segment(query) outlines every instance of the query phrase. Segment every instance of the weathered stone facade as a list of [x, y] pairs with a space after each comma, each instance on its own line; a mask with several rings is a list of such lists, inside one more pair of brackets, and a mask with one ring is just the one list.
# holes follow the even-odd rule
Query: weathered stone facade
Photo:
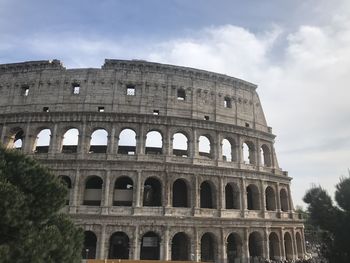
[[[305, 252], [303, 225], [299, 215], [294, 212], [290, 189], [291, 177], [279, 168], [274, 148], [274, 137], [271, 128], [267, 126], [255, 85], [229, 76], [188, 68], [141, 61], [106, 60], [101, 69], [65, 69], [58, 60], [50, 61], [39, 61], [0, 65], [0, 128], [1, 142], [8, 148], [16, 148], [46, 164], [67, 183], [70, 190], [65, 211], [71, 215], [75, 222], [86, 230], [86, 244], [85, 257], [114, 258], [210, 261], [221, 262], [247, 262], [249, 257], [280, 258], [296, 259], [304, 256]], [[105, 143], [91, 143], [96, 130], [105, 136]], [[38, 144], [38, 137], [44, 129], [48, 138], [46, 143]], [[66, 141], [67, 131], [72, 131], [77, 141]], [[185, 137], [185, 146], [178, 147], [174, 141]], [[125, 130], [128, 143], [121, 143]]]

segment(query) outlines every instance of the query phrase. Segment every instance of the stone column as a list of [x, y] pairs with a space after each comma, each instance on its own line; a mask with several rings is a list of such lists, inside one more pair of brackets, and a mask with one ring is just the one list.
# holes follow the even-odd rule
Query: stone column
[[198, 158], [199, 156], [199, 138], [197, 138], [197, 130], [195, 129], [193, 129], [193, 152], [191, 156], [193, 156], [193, 158]]
[[264, 230], [264, 251], [263, 255], [265, 259], [269, 259], [270, 255], [269, 246], [269, 231], [266, 227]]
[[52, 156], [53, 154], [60, 152], [58, 151], [59, 145], [58, 134], [58, 127], [57, 123], [55, 123], [51, 132], [50, 139], [49, 149], [48, 154]]
[[220, 210], [224, 210], [225, 208], [225, 190], [224, 181], [222, 177], [220, 177], [219, 180], [219, 196], [218, 209]]
[[248, 228], [245, 228], [244, 231], [244, 238], [242, 242], [243, 242], [242, 247], [242, 255], [243, 261], [244, 263], [248, 263], [249, 261], [249, 235]]
[[283, 228], [280, 229], [281, 239], [281, 243], [280, 241], [281, 245], [281, 257], [282, 259], [286, 259], [285, 249], [284, 234]]
[[136, 190], [136, 199], [135, 206], [137, 207], [141, 207], [141, 198], [142, 194], [141, 196], [142, 188], [142, 180], [141, 175], [142, 173], [139, 169], [137, 172]]
[[78, 169], [77, 168], [76, 173], [74, 180], [73, 191], [72, 200], [70, 208], [70, 213], [75, 213], [77, 212], [77, 208], [80, 204], [80, 201], [81, 197], [79, 196], [80, 182], [80, 170]]
[[7, 129], [6, 124], [4, 123], [1, 130], [0, 141], [3, 145], [4, 146], [6, 146], [7, 141], [6, 143], [5, 141]]
[[118, 145], [116, 145], [115, 135], [116, 131], [115, 125], [113, 124], [109, 135], [108, 136], [108, 140], [107, 153], [110, 154], [115, 154], [117, 153]]
[[293, 259], [297, 259], [298, 257], [297, 241], [296, 240], [296, 231], [295, 226], [292, 230], [292, 236], [293, 252]]
[[241, 217], [245, 217], [245, 212], [247, 208], [247, 198], [246, 187], [246, 183], [244, 179], [245, 178], [241, 178]]
[[198, 233], [198, 231], [195, 227], [194, 232], [194, 239], [195, 239], [193, 243], [194, 243], [194, 259], [192, 260], [196, 261], [196, 262], [201, 260], [201, 255], [200, 246], [201, 246]]
[[160, 258], [167, 261], [170, 260], [169, 243], [170, 243], [169, 238], [169, 229], [166, 227], [164, 234], [163, 247], [163, 257]]
[[88, 148], [89, 142], [87, 141], [90, 141], [90, 135], [87, 135], [86, 132], [86, 123], [84, 120], [82, 127], [81, 125], [81, 130], [79, 133], [78, 140], [77, 151], [78, 155], [82, 158], [84, 158], [86, 151], [87, 153], [89, 149]]
[[[223, 156], [222, 147], [223, 143], [222, 145], [222, 139], [219, 133], [217, 133], [216, 140], [217, 147], [216, 148], [217, 156], [216, 160], [219, 161], [223, 161]], [[231, 153], [232, 155], [232, 152]]]
[[106, 225], [102, 225], [101, 230], [100, 244], [99, 249], [100, 247], [99, 251], [98, 256], [99, 259], [103, 259], [107, 258], [105, 254], [106, 242], [107, 244], [106, 239]]
[[133, 259], [135, 260], [139, 260], [140, 258], [140, 248], [139, 231], [139, 226], [136, 226], [134, 232], [133, 249]]
[[110, 205], [109, 199], [110, 187], [110, 170], [107, 170], [105, 173], [105, 179], [103, 185], [103, 199], [101, 200], [102, 202], [102, 214], [108, 214], [108, 209]]
[[293, 206], [292, 196], [291, 194], [290, 185], [288, 184], [287, 190], [288, 189], [287, 193], [288, 195], [288, 199], [289, 209], [290, 213], [292, 213], [294, 209]]
[[33, 149], [31, 149], [33, 146], [33, 135], [31, 133], [31, 129], [29, 121], [26, 125], [25, 132], [24, 141], [23, 139], [22, 146], [22, 152], [27, 153], [32, 153], [33, 151]]
[[263, 180], [260, 180], [261, 196], [261, 207], [262, 215], [265, 219], [266, 205], [266, 201], [265, 188], [265, 184]]
[[193, 194], [193, 215], [195, 215], [197, 210], [200, 209], [200, 188], [198, 180], [198, 179], [197, 175], [194, 179], [194, 188], [192, 192]]
[[219, 261], [225, 263], [227, 262], [227, 242], [225, 236], [224, 229], [221, 229], [221, 252], [219, 257]]
[[256, 143], [255, 149], [256, 147], [256, 165], [258, 169], [259, 170], [260, 170], [260, 166], [262, 166], [261, 154], [260, 142], [259, 138], [258, 140], [257, 138], [255, 143]]
[[280, 213], [281, 211], [281, 206], [280, 191], [280, 186], [278, 182], [277, 185], [277, 191], [276, 195], [277, 199], [277, 212]]

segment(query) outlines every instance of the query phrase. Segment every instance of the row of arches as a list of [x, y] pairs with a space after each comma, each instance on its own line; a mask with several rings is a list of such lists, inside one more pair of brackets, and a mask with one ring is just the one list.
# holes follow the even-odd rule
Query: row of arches
[[[134, 182], [129, 176], [121, 176], [116, 179], [113, 190], [113, 206], [133, 206], [134, 197], [135, 193], [134, 188]], [[189, 208], [195, 206], [192, 201], [193, 189], [189, 181], [184, 178], [178, 178], [172, 184], [170, 189], [172, 194], [172, 206]], [[143, 184], [143, 195], [142, 206], [164, 206], [162, 181], [155, 177], [148, 177]], [[101, 206], [102, 198], [103, 181], [101, 177], [97, 176], [90, 176], [85, 180], [82, 205]], [[218, 190], [213, 182], [206, 180], [199, 184], [200, 193], [199, 198], [199, 208], [218, 209], [217, 194]], [[242, 200], [241, 190], [237, 183], [231, 182], [226, 184], [224, 191], [225, 193], [225, 204], [224, 209], [242, 209]], [[246, 204], [246, 209], [251, 210], [261, 210], [261, 195], [259, 189], [255, 184], [251, 183], [245, 188]], [[268, 185], [265, 189], [265, 210], [270, 211], [277, 211], [277, 199], [275, 189]], [[279, 193], [281, 210], [285, 212], [289, 210], [288, 196], [285, 188], [281, 188]], [[72, 187], [72, 183], [70, 177], [66, 176], [60, 176], [70, 190]], [[69, 198], [66, 203], [69, 204]]]
[[[286, 259], [291, 260], [295, 258], [294, 255], [298, 258], [303, 258], [303, 246], [302, 237], [299, 232], [295, 232], [296, 249], [294, 254], [293, 245], [293, 239], [291, 233], [285, 231], [282, 241], [276, 232], [271, 232], [268, 236], [268, 251], [264, 251], [264, 239], [262, 234], [257, 231], [253, 231], [248, 235], [248, 240], [244, 241], [238, 233], [233, 232], [228, 235], [225, 242], [225, 257], [228, 263], [234, 263], [246, 255], [244, 252], [244, 242], [248, 241], [248, 247], [249, 257], [265, 257], [272, 260], [279, 260], [283, 258], [283, 254]], [[165, 240], [164, 242], [169, 242], [171, 260], [182, 261], [194, 260], [194, 256], [192, 246], [195, 240], [191, 240], [190, 236], [184, 232], [177, 232], [169, 241]], [[130, 259], [131, 242], [128, 235], [124, 232], [119, 231], [114, 233], [109, 237], [108, 256], [109, 259]], [[144, 260], [161, 260], [161, 252], [160, 254], [162, 238], [157, 233], [150, 231], [144, 234], [140, 240], [140, 252], [139, 259]], [[203, 262], [211, 262], [216, 261], [221, 257], [218, 249], [220, 244], [215, 234], [211, 232], [205, 232], [200, 237], [199, 243], [200, 245], [200, 260]], [[84, 247], [82, 251], [82, 257], [85, 259], [96, 259], [97, 237], [93, 231], [84, 231]]]
[[[236, 162], [239, 160], [238, 155], [241, 155], [242, 162], [249, 164], [256, 164], [256, 159], [255, 153], [256, 148], [253, 142], [249, 140], [243, 142], [241, 146], [241, 150], [237, 151], [237, 142], [233, 139], [228, 137], [221, 140], [221, 159], [228, 162]], [[136, 154], [137, 148], [137, 133], [132, 129], [126, 128], [121, 130], [118, 137], [118, 148], [117, 153], [131, 155]], [[90, 153], [107, 153], [109, 141], [109, 135], [106, 129], [96, 129], [91, 134], [87, 151]], [[190, 143], [188, 134], [184, 132], [176, 132], [171, 136], [172, 146], [172, 154], [176, 156], [186, 157], [190, 157]], [[164, 154], [163, 136], [159, 130], [149, 130], [146, 135], [144, 152], [147, 154]], [[77, 153], [78, 149], [80, 133], [77, 128], [70, 128], [63, 133], [61, 144], [59, 151], [63, 153]], [[50, 142], [52, 136], [50, 128], [45, 128], [38, 131], [33, 144], [32, 151], [36, 153], [45, 153], [49, 152]], [[212, 136], [206, 134], [198, 136], [198, 155], [209, 158], [214, 158], [214, 149]], [[18, 128], [13, 130], [8, 143], [8, 147], [12, 148], [21, 149], [23, 144], [24, 136], [23, 130]], [[261, 164], [268, 167], [272, 166], [272, 156], [270, 148], [267, 144], [260, 145], [260, 156]]]

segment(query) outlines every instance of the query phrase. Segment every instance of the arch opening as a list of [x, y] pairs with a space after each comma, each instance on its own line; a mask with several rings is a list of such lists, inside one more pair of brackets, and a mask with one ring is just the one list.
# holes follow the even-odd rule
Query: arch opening
[[276, 233], [272, 232], [269, 236], [269, 259], [272, 260], [280, 260], [280, 244], [279, 239]]
[[243, 155], [243, 159], [244, 163], [249, 164], [255, 164], [254, 148], [254, 144], [252, 142], [248, 141], [247, 141], [243, 143], [242, 149]]
[[118, 178], [115, 183], [113, 201], [113, 205], [116, 206], [132, 206], [133, 198], [133, 182], [131, 178], [124, 176], [119, 178]]
[[251, 258], [260, 257], [264, 256], [263, 255], [263, 241], [262, 237], [260, 233], [255, 231], [249, 235], [249, 254]]
[[102, 188], [103, 182], [101, 178], [97, 176], [93, 176], [88, 179], [87, 180], [85, 185], [84, 198], [83, 205], [94, 206], [100, 206], [101, 204]]
[[145, 153], [148, 154], [162, 154], [162, 146], [163, 148], [162, 136], [160, 132], [156, 131], [149, 131], [146, 136], [146, 144]]
[[97, 129], [92, 133], [90, 143], [89, 153], [106, 153], [107, 151], [108, 136], [108, 132], [106, 130], [102, 129]]
[[229, 162], [233, 161], [232, 154], [233, 150], [232, 152], [232, 146], [231, 142], [227, 139], [223, 139], [222, 144], [222, 156], [223, 160]]
[[234, 263], [239, 262], [242, 257], [242, 241], [240, 237], [237, 233], [232, 233], [228, 236], [226, 245], [227, 247], [226, 251], [227, 255], [228, 263]]
[[161, 184], [159, 180], [155, 178], [149, 178], [145, 181], [144, 185], [143, 204], [143, 206], [161, 206], [161, 197], [162, 195]]
[[37, 135], [34, 152], [37, 153], [48, 153], [49, 149], [51, 136], [51, 132], [50, 129], [42, 129]]
[[181, 232], [176, 234], [175, 234], [173, 238], [172, 237], [171, 252], [171, 260], [175, 260], [180, 261], [190, 260], [189, 251], [190, 253], [190, 244], [188, 236], [185, 233]]
[[200, 186], [200, 208], [216, 208], [215, 203], [214, 196], [214, 192], [212, 188], [212, 186], [208, 181], [204, 181]]
[[183, 157], [187, 157], [189, 156], [188, 151], [188, 140], [186, 136], [182, 133], [175, 133], [173, 137], [173, 155]]
[[91, 231], [85, 231], [84, 234], [84, 245], [82, 251], [82, 258], [85, 259], [95, 259], [96, 257], [96, 250], [97, 238], [95, 234]]
[[285, 251], [286, 259], [288, 260], [292, 260], [293, 258], [293, 253], [292, 240], [291, 236], [287, 231], [284, 235], [284, 241]]
[[136, 133], [134, 130], [130, 129], [127, 128], [122, 130], [119, 135], [118, 150], [118, 154], [121, 154], [132, 155], [136, 154]]
[[110, 237], [109, 246], [109, 259], [129, 259], [129, 238], [127, 234], [123, 232], [116, 232]]
[[185, 101], [186, 99], [186, 92], [183, 88], [179, 88], [178, 90], [177, 88], [177, 100]]
[[271, 152], [269, 147], [265, 144], [264, 143], [261, 147], [261, 157], [262, 165], [267, 167], [271, 167]]
[[260, 202], [259, 191], [257, 186], [253, 184], [249, 184], [247, 188], [247, 209], [250, 210], [259, 210], [260, 208]]
[[173, 203], [173, 207], [189, 207], [188, 192], [187, 186], [186, 182], [182, 179], [177, 179], [173, 184], [173, 197], [172, 199]]
[[8, 144], [8, 148], [12, 148], [20, 151], [22, 148], [24, 140], [24, 133], [22, 129], [18, 129], [10, 138], [10, 140]]
[[303, 251], [302, 246], [303, 248], [302, 243], [302, 241], [301, 236], [299, 232], [297, 232], [296, 235], [297, 252], [297, 255], [299, 259], [303, 258]]
[[62, 149], [62, 153], [77, 153], [78, 144], [79, 138], [79, 133], [78, 129], [74, 128], [73, 128], [66, 131], [63, 137]]
[[280, 192], [280, 197], [281, 209], [283, 212], [287, 212], [289, 210], [288, 199], [287, 193], [285, 189], [281, 189]]
[[152, 232], [147, 232], [147, 233], [143, 235], [142, 239], [140, 257], [141, 260], [159, 260], [160, 258], [160, 239], [158, 235], [156, 233]]
[[211, 158], [211, 143], [208, 137], [203, 135], [199, 137], [199, 146], [198, 144], [199, 155], [204, 157]]
[[228, 183], [225, 187], [225, 208], [228, 209], [240, 209], [240, 192], [238, 187], [236, 183]]
[[268, 186], [265, 191], [266, 209], [268, 211], [276, 211], [276, 198], [274, 189], [272, 187]]
[[215, 241], [212, 234], [210, 233], [206, 233], [202, 236], [201, 241], [201, 261], [206, 262], [208, 262], [215, 261], [216, 247]]

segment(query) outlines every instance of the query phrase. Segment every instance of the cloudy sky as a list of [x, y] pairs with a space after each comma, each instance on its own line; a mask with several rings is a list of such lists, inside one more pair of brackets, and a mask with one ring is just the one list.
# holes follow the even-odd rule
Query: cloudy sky
[[350, 0], [255, 0], [245, 1], [223, 0], [127, 0], [72, 1], [68, 0], [0, 0], [0, 63], [5, 63], [56, 58], [61, 60], [67, 68], [78, 67], [101, 67], [105, 58], [140, 59], [199, 68], [231, 75], [257, 84], [259, 93], [269, 125], [277, 136], [275, 146], [281, 167], [293, 177], [292, 188], [295, 204], [303, 205], [302, 196], [312, 183], [320, 184], [332, 194], [340, 176], [346, 175], [350, 162]]

